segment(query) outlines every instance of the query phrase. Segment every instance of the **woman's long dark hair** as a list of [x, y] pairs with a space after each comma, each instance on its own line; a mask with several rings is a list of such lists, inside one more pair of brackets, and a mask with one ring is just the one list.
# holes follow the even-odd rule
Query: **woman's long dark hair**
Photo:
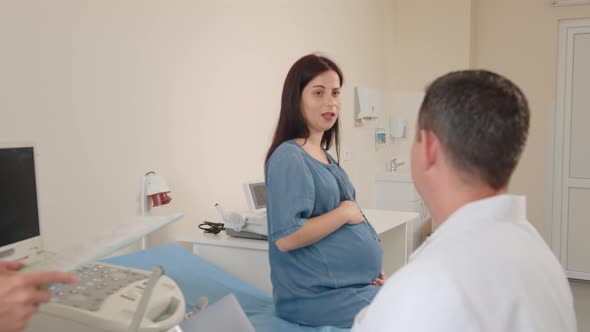
[[[280, 115], [272, 143], [266, 155], [265, 164], [278, 146], [285, 141], [299, 137], [308, 138], [310, 134], [307, 124], [301, 110], [301, 97], [303, 89], [309, 82], [322, 73], [331, 70], [335, 71], [338, 75], [340, 80], [340, 86], [343, 86], [343, 76], [341, 71], [337, 65], [331, 60], [323, 56], [315, 54], [310, 54], [303, 57], [293, 64], [286, 77], [283, 88], [282, 94]], [[328, 130], [324, 132], [321, 142], [321, 147], [326, 150], [330, 149], [333, 143], [336, 147], [337, 161], [339, 162], [340, 153], [339, 134], [339, 119], [337, 119], [334, 125]]]

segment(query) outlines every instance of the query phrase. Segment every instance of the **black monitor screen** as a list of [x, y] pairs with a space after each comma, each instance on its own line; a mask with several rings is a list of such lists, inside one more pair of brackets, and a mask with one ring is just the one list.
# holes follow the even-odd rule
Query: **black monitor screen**
[[40, 235], [37, 200], [35, 172], [33, 147], [26, 147], [24, 148], [0, 148], [0, 247]]

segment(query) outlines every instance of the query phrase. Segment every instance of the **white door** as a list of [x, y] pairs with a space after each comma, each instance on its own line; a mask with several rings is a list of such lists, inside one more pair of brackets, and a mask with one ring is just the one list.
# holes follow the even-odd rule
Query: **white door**
[[560, 21], [558, 64], [558, 72], [554, 152], [552, 234], [551, 238], [552, 246], [570, 278], [590, 280], [590, 111], [590, 18]]

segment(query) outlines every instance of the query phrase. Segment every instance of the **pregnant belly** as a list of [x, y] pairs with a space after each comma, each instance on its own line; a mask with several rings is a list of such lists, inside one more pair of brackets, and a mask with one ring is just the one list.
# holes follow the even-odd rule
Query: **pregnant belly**
[[328, 270], [341, 286], [363, 284], [370, 283], [381, 273], [383, 252], [378, 238], [369, 224], [365, 223], [353, 225], [345, 225], [318, 243], [325, 258]]

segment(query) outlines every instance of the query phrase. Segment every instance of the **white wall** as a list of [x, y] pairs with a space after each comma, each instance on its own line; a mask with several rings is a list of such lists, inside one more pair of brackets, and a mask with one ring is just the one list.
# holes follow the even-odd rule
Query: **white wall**
[[550, 222], [548, 193], [550, 189], [549, 166], [552, 162], [551, 148], [552, 140], [551, 123], [553, 119], [552, 111], [556, 96], [557, 51], [558, 21], [564, 19], [590, 17], [590, 5], [583, 5], [552, 7], [550, 1], [528, 0], [511, 1], [507, 0], [473, 0], [473, 35], [472, 62], [475, 67], [489, 69], [505, 75], [519, 85], [528, 99], [531, 110], [531, 121], [528, 141], [519, 164], [511, 182], [511, 192], [527, 195], [527, 213], [530, 221], [538, 230], [544, 234], [546, 239], [550, 239], [550, 229], [545, 229], [545, 225]]
[[471, 28], [471, 0], [450, 0], [446, 1], [430, 0], [391, 0], [393, 17], [391, 31], [391, 50], [388, 54], [389, 70], [387, 77], [388, 81], [386, 85], [392, 88], [385, 94], [388, 101], [388, 111], [384, 118], [380, 120], [382, 126], [389, 128], [389, 118], [393, 116], [407, 121], [406, 137], [393, 139], [377, 153], [376, 172], [384, 172], [389, 161], [395, 157], [406, 163], [397, 172], [410, 173], [410, 149], [414, 135], [416, 118], [425, 87], [435, 78], [450, 71], [470, 68]]
[[262, 177], [264, 156], [277, 120], [283, 79], [292, 63], [304, 54], [320, 50], [335, 60], [344, 70], [343, 150], [351, 151], [353, 159], [343, 164], [355, 184], [361, 205], [374, 205], [372, 171], [378, 157], [373, 148], [373, 128], [355, 126], [353, 119], [353, 86], [360, 85], [389, 89], [392, 24], [392, 2], [385, 0], [343, 0], [167, 1], [39, 1], [0, 1], [0, 141], [36, 141], [40, 149], [39, 168], [39, 188], [42, 225], [48, 249], [59, 249], [88, 238], [105, 227], [117, 225], [117, 216], [138, 214], [139, 176], [151, 169], [165, 176], [173, 190], [171, 204], [153, 211], [159, 215], [181, 210], [186, 216], [182, 221], [152, 239], [152, 244], [167, 242], [179, 234], [192, 229], [203, 219], [220, 220], [213, 205], [218, 202], [230, 207], [246, 208], [241, 187], [242, 181]]
[[394, 0], [395, 5], [394, 10], [394, 48], [393, 61], [394, 69], [390, 79], [395, 90], [423, 91], [432, 80], [452, 70], [467, 69], [470, 63], [471, 23], [471, 0], [448, 0], [444, 1], [428, 0]]
[[[171, 240], [178, 234], [194, 228], [202, 219], [219, 220], [213, 205], [217, 201], [231, 207], [246, 208], [240, 185], [242, 181], [263, 176], [263, 159], [277, 119], [283, 78], [293, 61], [307, 53], [320, 50], [337, 61], [345, 73], [342, 150], [351, 152], [352, 160], [342, 162], [356, 186], [361, 206], [374, 206], [373, 182], [375, 173], [383, 170], [388, 159], [406, 153], [411, 140], [374, 150], [374, 127], [386, 127], [390, 112], [396, 113], [392, 91], [420, 92], [431, 79], [450, 70], [471, 67], [492, 69], [509, 77], [522, 87], [533, 109], [530, 139], [513, 180], [512, 191], [528, 195], [530, 220], [542, 231], [546, 210], [550, 115], [549, 110], [555, 96], [555, 71], [558, 19], [590, 16], [590, 5], [551, 8], [549, 1], [468, 0], [436, 1], [388, 0], [341, 0], [167, 1], [34, 1], [0, 1], [0, 141], [36, 141], [40, 149], [39, 176], [42, 224], [49, 248], [60, 248], [89, 237], [105, 226], [118, 224], [116, 216], [138, 214], [139, 176], [152, 169], [165, 176], [173, 189], [173, 202], [153, 213], [185, 212], [185, 219], [154, 240], [154, 244]], [[383, 118], [362, 126], [353, 120], [353, 86], [379, 87], [385, 93]]]
[[[511, 181], [510, 192], [527, 196], [527, 214], [532, 224], [549, 239], [545, 225], [550, 223], [548, 200], [550, 187], [548, 166], [552, 163], [550, 152], [552, 139], [551, 122], [553, 118], [552, 109], [555, 97], [558, 21], [564, 19], [590, 17], [590, 5], [552, 7], [550, 1], [538, 0], [455, 0], [449, 1], [425, 0], [421, 1], [403, 0], [393, 0], [394, 43], [391, 55], [392, 67], [390, 84], [394, 91], [422, 91], [427, 84], [435, 78], [449, 71], [470, 68], [488, 69], [506, 76], [522, 88], [529, 101], [532, 116], [529, 137], [523, 155]], [[407, 155], [407, 148], [411, 142], [402, 140], [399, 144], [393, 144], [386, 156]], [[404, 114], [403, 110], [392, 109], [393, 114]], [[409, 123], [412, 132], [414, 123]]]

